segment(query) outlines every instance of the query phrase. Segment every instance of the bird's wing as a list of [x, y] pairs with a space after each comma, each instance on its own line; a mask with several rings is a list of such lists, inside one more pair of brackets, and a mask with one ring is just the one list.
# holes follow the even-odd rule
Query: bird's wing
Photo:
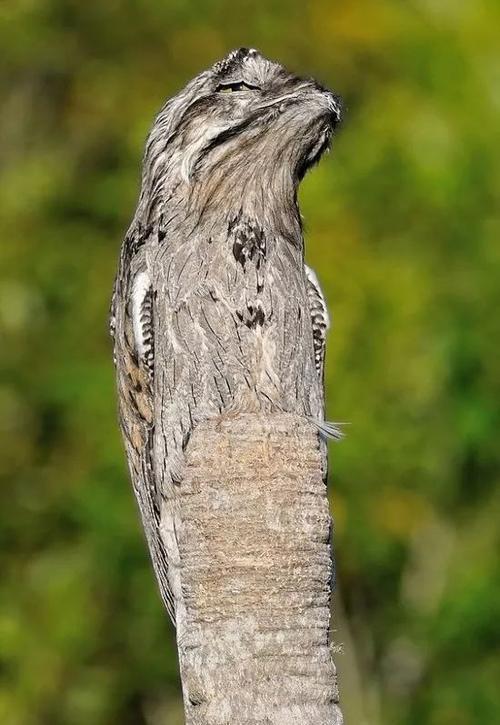
[[313, 270], [304, 264], [307, 283], [306, 287], [312, 324], [314, 355], [315, 364], [318, 375], [322, 385], [324, 380], [324, 369], [326, 342], [326, 336], [330, 325], [330, 321], [325, 299], [322, 292], [317, 276]]
[[[324, 395], [324, 373], [326, 342], [326, 337], [330, 324], [330, 320], [325, 300], [316, 273], [309, 267], [304, 264], [306, 279], [306, 288], [311, 318], [315, 367], [320, 381], [321, 388]], [[324, 437], [339, 441], [343, 435], [337, 424], [324, 420], [324, 399], [322, 409], [322, 417], [313, 419], [312, 421]]]
[[160, 522], [162, 498], [153, 468], [154, 404], [154, 324], [154, 306], [153, 291], [143, 258], [135, 242], [125, 240], [113, 294], [110, 322], [110, 328], [114, 341], [114, 355], [117, 377], [120, 423], [125, 443], [132, 483], [139, 508], [153, 566], [158, 582], [162, 599], [175, 624], [174, 600], [169, 583], [167, 551], [160, 535]]

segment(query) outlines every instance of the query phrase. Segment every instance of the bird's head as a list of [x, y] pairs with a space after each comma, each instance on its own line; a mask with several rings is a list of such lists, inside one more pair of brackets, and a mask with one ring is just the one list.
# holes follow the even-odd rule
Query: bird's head
[[167, 188], [174, 183], [180, 183], [191, 189], [204, 188], [204, 198], [219, 201], [233, 195], [265, 193], [267, 188], [285, 187], [294, 191], [307, 170], [317, 161], [329, 146], [333, 132], [341, 117], [341, 100], [314, 80], [294, 76], [278, 63], [272, 62], [253, 49], [240, 48], [196, 77], [181, 91], [166, 103], [156, 119], [148, 139], [144, 163], [143, 190], [154, 194], [160, 187]]

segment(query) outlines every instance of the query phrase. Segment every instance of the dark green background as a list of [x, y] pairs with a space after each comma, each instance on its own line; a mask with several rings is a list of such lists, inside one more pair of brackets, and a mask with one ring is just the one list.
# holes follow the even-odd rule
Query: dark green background
[[135, 206], [142, 144], [156, 110], [192, 76], [238, 45], [254, 46], [299, 72], [313, 75], [343, 95], [348, 111], [332, 153], [305, 181], [300, 195], [307, 228], [307, 256], [322, 280], [334, 319], [327, 364], [328, 417], [351, 422], [345, 442], [331, 447], [331, 486], [339, 577], [335, 639], [344, 649], [337, 657], [348, 725], [468, 725], [500, 722], [499, 623], [500, 619], [498, 474], [500, 290], [499, 213], [493, 202], [499, 191], [500, 60], [497, 40], [500, 12], [497, 2], [456, 0], [265, 2], [133, 0], [4, 0], [0, 6], [1, 75], [0, 430], [1, 447], [0, 722], [12, 725], [176, 725], [182, 721], [173, 633], [160, 605], [138, 523], [115, 418], [114, 381], [107, 330], [107, 311], [118, 248]]

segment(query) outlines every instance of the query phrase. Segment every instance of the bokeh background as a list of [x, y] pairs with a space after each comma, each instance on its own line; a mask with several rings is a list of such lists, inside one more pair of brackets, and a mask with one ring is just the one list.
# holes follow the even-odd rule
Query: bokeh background
[[499, 210], [493, 204], [499, 190], [500, 57], [498, 53], [499, 4], [490, 0], [267, 1], [105, 0], [3, 0], [0, 6], [1, 88], [0, 202], [1, 220], [0, 322], [1, 330], [0, 430], [2, 484], [0, 518], [0, 723], [15, 725], [180, 725], [182, 712], [173, 634], [157, 596], [128, 480], [115, 415], [114, 381], [107, 330], [107, 312], [118, 248], [135, 206], [143, 142], [152, 118], [165, 99], [199, 71], [239, 45], [255, 46], [299, 72], [313, 75], [343, 95], [348, 111], [333, 152], [304, 182], [300, 196], [307, 229], [307, 258], [317, 269], [334, 315], [327, 365], [328, 417], [351, 422], [345, 442], [332, 447], [331, 501], [335, 517], [338, 584], [334, 625], [345, 714], [350, 725], [483, 725], [500, 722], [500, 642], [499, 517], [500, 283]]

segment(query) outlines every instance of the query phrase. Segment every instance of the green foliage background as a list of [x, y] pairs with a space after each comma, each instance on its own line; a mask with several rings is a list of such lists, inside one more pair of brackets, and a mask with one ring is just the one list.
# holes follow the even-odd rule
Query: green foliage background
[[500, 377], [498, 343], [500, 336], [500, 218], [493, 202], [499, 191], [500, 58], [498, 52], [499, 5], [491, 0], [383, 0], [252, 2], [164, 0], [4, 0], [0, 6], [0, 36], [2, 52], [0, 317], [1, 333], [0, 436], [1, 448], [0, 721], [6, 725], [173, 725], [183, 722], [173, 634], [161, 608], [149, 566], [128, 481], [115, 416], [114, 383], [106, 318], [118, 247], [135, 207], [142, 143], [155, 112], [186, 80], [236, 46], [251, 45], [302, 73], [313, 74], [344, 96], [348, 112], [333, 152], [304, 182], [301, 197], [307, 227], [307, 256], [322, 280], [335, 321], [329, 347], [327, 379], [330, 418], [351, 421], [346, 441], [332, 449], [331, 486], [338, 566], [336, 637], [344, 708], [349, 724], [468, 725], [500, 722], [500, 589], [498, 557]]

